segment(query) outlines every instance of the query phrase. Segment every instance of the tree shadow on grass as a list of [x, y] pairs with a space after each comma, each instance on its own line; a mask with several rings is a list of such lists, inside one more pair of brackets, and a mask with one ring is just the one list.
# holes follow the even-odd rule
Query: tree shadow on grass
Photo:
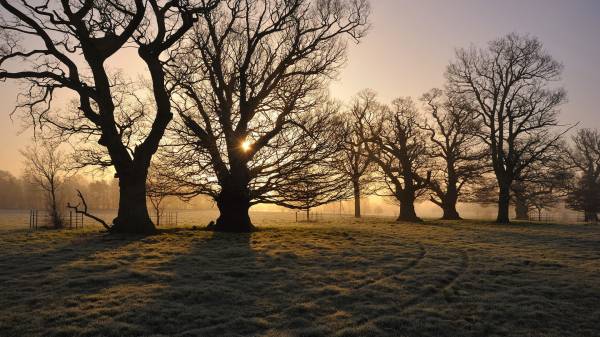
[[[215, 336], [226, 335], [230, 337], [232, 330], [241, 335], [253, 335], [268, 328], [269, 322], [265, 319], [277, 308], [270, 300], [270, 296], [264, 296], [268, 292], [277, 292], [270, 283], [273, 271], [264, 268], [263, 256], [251, 247], [256, 243], [256, 233], [231, 234], [231, 233], [208, 232], [199, 232], [190, 240], [188, 251], [175, 257], [159, 267], [172, 275], [167, 286], [151, 297], [152, 301], [142, 310], [147, 318], [145, 322], [145, 331], [164, 335], [205, 336]], [[285, 294], [279, 293], [280, 299], [286, 301]], [[136, 320], [140, 317], [123, 317], [128, 320]], [[280, 276], [284, 276], [286, 272], [280, 271]]]
[[[401, 252], [397, 255], [380, 249], [365, 256], [362, 250], [374, 248], [378, 239], [362, 244], [349, 233], [340, 233], [332, 237], [327, 234], [305, 230], [301, 232], [270, 230], [266, 232], [247, 234], [209, 233], [204, 237], [193, 241], [188, 252], [166, 263], [163, 268], [174, 273], [169, 285], [155, 294], [151, 303], [143, 309], [146, 331], [171, 336], [330, 336], [339, 334], [343, 336], [386, 335], [383, 330], [368, 322], [380, 316], [391, 315], [399, 316], [408, 301], [416, 303], [422, 301], [419, 281], [431, 281], [433, 285], [448, 283], [446, 271], [441, 271], [431, 279], [411, 277], [410, 273], [424, 257], [419, 245], [399, 243]], [[461, 262], [457, 259], [453, 262], [444, 261], [448, 267]], [[123, 318], [130, 322], [140, 318], [132, 317]], [[401, 281], [402, 274], [407, 274], [408, 279]], [[310, 238], [303, 242], [308, 232]], [[432, 290], [426, 289], [427, 297]], [[410, 291], [415, 290], [418, 297]]]
[[34, 335], [39, 334], [40, 330], [66, 318], [70, 314], [69, 309], [76, 309], [80, 304], [82, 298], [121, 281], [118, 261], [106, 257], [125, 250], [124, 247], [145, 239], [145, 236], [110, 235], [106, 233], [96, 232], [40, 231], [32, 233], [22, 232], [2, 233], [0, 240], [4, 242], [0, 256], [0, 332], [1, 336]]
[[[47, 271], [28, 272], [41, 280], [27, 279], [9, 286], [9, 290], [23, 298], [3, 302], [0, 318], [0, 335], [101, 336], [315, 336], [459, 336], [524, 335], [542, 329], [549, 335], [583, 335], [594, 328], [594, 320], [586, 320], [585, 308], [577, 308], [582, 302], [589, 308], [597, 308], [598, 287], [584, 287], [576, 275], [542, 265], [523, 265], [525, 261], [483, 248], [466, 249], [460, 245], [474, 243], [470, 232], [462, 232], [460, 242], [453, 242], [444, 232], [441, 239], [431, 235], [433, 229], [417, 225], [409, 233], [397, 226], [365, 231], [327, 228], [271, 229], [250, 234], [231, 234], [184, 230], [169, 230], [144, 238], [91, 236], [80, 243], [86, 249], [66, 245], [45, 250], [43, 254], [59, 256], [39, 264], [52, 267]], [[575, 300], [582, 293], [587, 300]]]

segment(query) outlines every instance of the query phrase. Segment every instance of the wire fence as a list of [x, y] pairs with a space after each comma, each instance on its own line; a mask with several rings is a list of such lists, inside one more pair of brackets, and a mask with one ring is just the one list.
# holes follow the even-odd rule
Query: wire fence
[[158, 218], [156, 214], [152, 215], [151, 216], [152, 221], [159, 227], [177, 227], [178, 223], [179, 215], [177, 211], [163, 211]]
[[[31, 209], [29, 212], [28, 224], [30, 230], [36, 230], [42, 228], [55, 227], [55, 221], [49, 212], [45, 210]], [[84, 215], [73, 211], [69, 211], [68, 213], [64, 212], [59, 216], [60, 222], [60, 226], [64, 228], [75, 229], [82, 228], [84, 227], [85, 219]]]
[[[278, 225], [308, 222], [312, 223], [336, 221], [338, 220], [352, 218], [352, 214], [333, 212], [326, 212], [319, 210], [311, 210], [307, 219], [306, 211], [275, 211], [251, 211], [251, 217], [253, 222], [257, 224], [270, 225]], [[211, 221], [216, 220], [219, 215], [218, 210], [169, 210], [163, 212], [158, 222], [155, 214], [151, 214], [151, 219], [160, 228], [205, 226]], [[15, 229], [27, 229], [34, 230], [53, 226], [49, 212], [42, 210], [0, 210], [0, 230]], [[535, 212], [529, 217], [529, 221], [536, 222], [573, 224], [580, 223], [594, 223], [585, 221], [583, 214], [547, 213], [540, 215]], [[75, 229], [86, 228], [103, 230], [102, 226], [93, 220], [69, 210], [61, 212], [63, 227], [69, 229]], [[117, 214], [117, 210], [96, 210], [90, 212], [110, 224]], [[384, 216], [388, 215], [367, 214], [365, 218]]]

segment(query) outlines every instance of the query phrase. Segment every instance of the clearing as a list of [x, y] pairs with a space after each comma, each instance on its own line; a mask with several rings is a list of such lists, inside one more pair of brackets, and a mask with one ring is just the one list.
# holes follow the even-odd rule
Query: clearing
[[354, 220], [347, 218], [311, 224], [300, 224], [272, 219], [258, 232], [249, 235], [215, 233], [189, 229], [168, 229], [155, 236], [133, 237], [109, 235], [92, 230], [39, 231], [11, 230], [0, 231], [0, 336], [424, 336], [600, 336], [600, 226], [528, 224], [495, 225], [478, 222], [448, 222], [430, 221], [423, 224], [400, 224], [387, 219]]

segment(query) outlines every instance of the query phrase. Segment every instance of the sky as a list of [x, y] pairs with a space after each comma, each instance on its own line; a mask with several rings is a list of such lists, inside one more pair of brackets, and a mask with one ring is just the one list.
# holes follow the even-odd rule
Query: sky
[[[331, 84], [331, 93], [333, 97], [346, 101], [362, 89], [369, 88], [378, 92], [380, 100], [387, 102], [398, 96], [409, 96], [418, 97], [431, 88], [443, 86], [445, 66], [453, 59], [455, 48], [473, 45], [484, 46], [489, 41], [512, 32], [527, 34], [538, 37], [552, 56], [563, 63], [565, 67], [561, 84], [567, 89], [569, 100], [562, 108], [561, 120], [565, 124], [579, 123], [579, 127], [600, 128], [600, 110], [597, 103], [600, 93], [600, 0], [452, 0], [372, 0], [372, 28], [367, 37], [358, 44], [350, 44], [348, 55], [348, 62], [336, 81]], [[31, 140], [30, 130], [20, 134], [20, 122], [9, 118], [18, 90], [14, 82], [0, 83], [0, 168], [18, 175], [22, 166], [19, 151]], [[124, 69], [134, 77], [133, 71], [143, 71], [140, 67], [129, 63], [132, 58], [123, 53], [115, 56], [111, 63], [111, 67]]]

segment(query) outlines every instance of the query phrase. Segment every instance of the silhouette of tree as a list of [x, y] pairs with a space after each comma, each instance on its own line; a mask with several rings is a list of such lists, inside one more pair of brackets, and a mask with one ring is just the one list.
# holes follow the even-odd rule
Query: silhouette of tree
[[541, 212], [558, 204], [565, 197], [569, 184], [573, 177], [566, 153], [566, 146], [561, 141], [550, 148], [540, 157], [536, 161], [529, 165], [513, 183], [511, 187], [517, 220], [529, 220], [529, 211], [536, 210], [538, 214], [538, 219], [541, 218]]
[[340, 161], [340, 168], [352, 184], [353, 195], [354, 199], [354, 214], [356, 218], [361, 218], [361, 198], [365, 193], [369, 193], [372, 186], [375, 181], [375, 176], [376, 166], [372, 158], [368, 152], [360, 126], [373, 110], [378, 108], [378, 104], [375, 99], [376, 95], [373, 91], [365, 90], [358, 95], [353, 101], [344, 123], [344, 132], [342, 146], [342, 151]]
[[350, 194], [348, 187], [349, 182], [346, 176], [339, 169], [336, 165], [337, 161], [329, 159], [331, 161], [317, 165], [305, 166], [293, 173], [298, 176], [290, 177], [290, 183], [281, 186], [280, 195], [285, 196], [285, 200], [280, 199], [277, 204], [294, 209], [302, 210], [306, 212], [307, 221], [310, 221], [310, 209], [333, 202], [343, 200], [348, 198]]
[[456, 220], [461, 219], [456, 208], [459, 197], [469, 188], [476, 186], [481, 180], [487, 166], [485, 159], [487, 155], [486, 151], [477, 135], [481, 128], [481, 123], [476, 119], [476, 115], [470, 104], [461, 97], [446, 97], [442, 90], [434, 89], [423, 95], [422, 100], [431, 119], [422, 128], [427, 132], [432, 147], [430, 153], [433, 159], [432, 164], [436, 167], [436, 171], [431, 182], [430, 187], [433, 193], [429, 199], [443, 209], [443, 220]]
[[156, 225], [160, 227], [160, 220], [164, 212], [164, 200], [168, 197], [176, 194], [174, 190], [175, 188], [168, 176], [160, 173], [160, 165], [152, 164], [149, 171], [147, 182], [147, 197], [154, 211], [156, 219]]
[[20, 152], [24, 159], [25, 175], [32, 183], [39, 187], [44, 191], [47, 203], [46, 207], [50, 217], [51, 225], [56, 229], [64, 227], [63, 226], [59, 196], [60, 189], [71, 170], [67, 158], [62, 152], [57, 149], [57, 144], [51, 143], [45, 143], [43, 144], [30, 146]]
[[382, 106], [377, 110], [370, 113], [363, 121], [359, 121], [366, 148], [372, 159], [378, 166], [384, 184], [389, 192], [388, 196], [394, 197], [400, 204], [400, 212], [397, 221], [406, 221], [417, 222], [422, 220], [416, 215], [414, 207], [415, 200], [422, 194], [429, 185], [431, 178], [431, 173], [428, 169], [429, 159], [426, 134], [422, 129], [423, 122], [412, 99], [408, 98], [397, 98], [392, 103], [391, 107]]
[[572, 137], [573, 145], [569, 152], [569, 157], [572, 164], [578, 171], [575, 183], [571, 187], [567, 197], [567, 206], [572, 209], [584, 212], [585, 217], [585, 221], [598, 221], [598, 214], [600, 211], [600, 132], [597, 130], [585, 129], [581, 129]]
[[9, 209], [22, 208], [27, 207], [26, 202], [29, 200], [24, 200], [24, 188], [21, 180], [17, 178], [12, 174], [8, 171], [0, 170], [0, 209]]
[[[189, 154], [195, 167], [197, 192], [213, 196], [220, 211], [214, 230], [241, 232], [254, 230], [247, 211], [254, 202], [278, 202], [278, 186], [294, 175], [295, 169], [302, 168], [326, 154], [326, 145], [320, 145], [314, 133], [327, 122], [327, 116], [313, 117], [308, 113], [320, 104], [320, 93], [328, 78], [333, 77], [344, 62], [347, 37], [358, 40], [366, 34], [369, 5], [367, 0], [279, 0], [249, 1], [229, 0], [221, 2], [217, 9], [199, 16], [199, 22], [190, 39], [178, 49], [170, 70], [170, 80], [177, 87], [176, 108], [182, 121], [174, 128], [180, 139], [180, 153]], [[207, 168], [211, 173], [198, 173]]]
[[[166, 128], [172, 117], [169, 87], [166, 82], [164, 69], [165, 55], [193, 25], [197, 15], [213, 7], [215, 1], [202, 1], [197, 7], [186, 1], [133, 0], [129, 1], [99, 1], [89, 0], [52, 2], [16, 1], [0, 0], [0, 4], [3, 8], [0, 29], [5, 41], [0, 48], [0, 79], [20, 79], [29, 84], [19, 97], [16, 109], [28, 119], [35, 129], [50, 126], [57, 128], [65, 135], [81, 135], [80, 142], [96, 141], [108, 153], [108, 160], [100, 160], [97, 164], [113, 166], [119, 179], [120, 195], [118, 216], [113, 220], [112, 232], [152, 232], [155, 228], [149, 217], [146, 202], [145, 180], [152, 156], [156, 151]], [[109, 72], [107, 62], [110, 57], [127, 47], [134, 47], [149, 71], [154, 109], [143, 112], [149, 119], [146, 132], [136, 141], [132, 151], [124, 141], [131, 128], [140, 128], [137, 116], [118, 120], [115, 116], [119, 103], [113, 89], [126, 85], [120, 77]], [[56, 91], [65, 89], [76, 95], [77, 108], [68, 113], [51, 108]]]
[[[313, 111], [298, 112], [294, 114], [294, 121], [283, 129], [247, 163], [249, 181], [246, 188], [250, 199], [250, 206], [257, 204], [274, 204], [294, 209], [305, 209], [303, 205], [308, 205], [312, 208], [339, 199], [341, 195], [348, 196], [348, 182], [339, 170], [339, 160], [341, 147], [342, 121], [338, 113], [338, 104], [324, 103]], [[187, 128], [174, 129], [177, 135], [173, 143], [167, 143], [161, 152], [157, 164], [162, 167], [159, 171], [168, 178], [172, 194], [187, 200], [199, 195], [207, 195], [217, 201], [222, 192], [218, 173], [212, 165], [212, 156], [203, 145], [198, 143], [196, 134]], [[301, 186], [311, 185], [310, 193], [314, 193], [314, 200], [307, 202], [307, 195]], [[253, 143], [246, 142], [240, 146], [240, 151], [249, 151]], [[237, 231], [242, 229], [215, 228], [219, 230]], [[333, 185], [340, 193], [333, 193]], [[248, 210], [244, 208], [243, 214], [247, 215]]]
[[448, 81], [449, 95], [462, 96], [473, 103], [484, 130], [479, 137], [488, 145], [492, 165], [497, 179], [499, 191], [497, 223], [509, 223], [510, 188], [516, 178], [559, 140], [562, 133], [554, 135], [553, 130], [558, 124], [558, 108], [566, 99], [565, 91], [561, 88], [551, 88], [550, 84], [559, 79], [563, 67], [546, 52], [539, 39], [511, 34], [490, 42], [486, 49], [471, 48], [456, 50], [456, 60], [449, 65], [446, 74]]

